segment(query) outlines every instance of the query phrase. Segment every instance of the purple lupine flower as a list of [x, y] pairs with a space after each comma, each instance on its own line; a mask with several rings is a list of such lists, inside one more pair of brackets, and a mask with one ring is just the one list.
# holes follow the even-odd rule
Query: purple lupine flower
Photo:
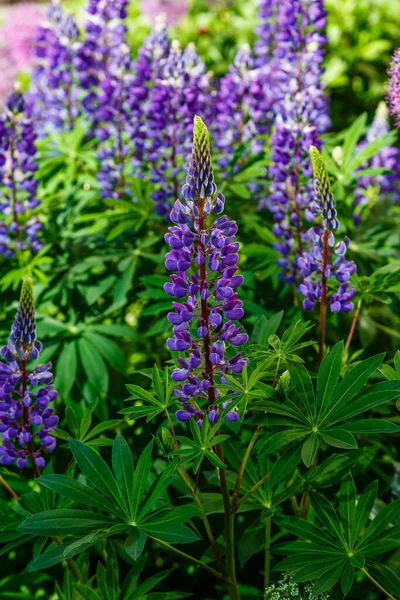
[[395, 117], [397, 126], [400, 127], [400, 47], [394, 53], [389, 71], [390, 78], [389, 80], [387, 92], [387, 98], [391, 114]]
[[[323, 228], [315, 227], [308, 230], [308, 236], [312, 249], [298, 257], [297, 264], [300, 274], [304, 278], [298, 289], [305, 298], [303, 305], [306, 310], [311, 310], [317, 302], [329, 306], [332, 312], [351, 312], [354, 307], [352, 300], [356, 293], [355, 288], [351, 288], [349, 282], [351, 277], [357, 270], [354, 262], [346, 260], [346, 253], [350, 243], [348, 237], [336, 244], [333, 231], [337, 230], [339, 226], [334, 198], [326, 168], [317, 148], [312, 146], [310, 152], [313, 170], [317, 213], [322, 217]], [[335, 276], [337, 289], [328, 297], [328, 282]]]
[[[387, 146], [381, 149], [381, 150], [361, 167], [362, 169], [373, 168], [384, 168], [388, 172], [378, 175], [364, 175], [357, 179], [357, 187], [354, 194], [354, 220], [356, 224], [360, 224], [362, 217], [362, 211], [364, 207], [368, 206], [371, 188], [377, 188], [380, 196], [390, 195], [392, 201], [397, 202], [400, 200], [400, 192], [399, 187], [400, 173], [399, 160], [400, 156], [399, 151], [395, 146]], [[378, 106], [375, 117], [367, 134], [365, 141], [359, 145], [358, 150], [359, 152], [368, 144], [383, 137], [389, 133], [390, 129], [388, 118], [388, 109], [385, 103], [381, 102]]]
[[258, 25], [255, 31], [258, 38], [255, 44], [256, 65], [261, 68], [267, 65], [270, 61], [273, 54], [277, 24], [277, 16], [280, 0], [259, 0], [258, 5]]
[[260, 203], [260, 208], [268, 208], [273, 215], [275, 223], [273, 231], [278, 238], [275, 249], [283, 255], [278, 262], [282, 270], [280, 278], [293, 284], [298, 278], [297, 258], [304, 250], [307, 242], [306, 225], [315, 219], [315, 210], [310, 182], [312, 171], [307, 149], [312, 145], [320, 147], [319, 136], [329, 127], [328, 108], [321, 79], [324, 54], [326, 15], [322, 0], [286, 0], [279, 4], [276, 19], [276, 30], [272, 62], [274, 109], [276, 115], [272, 143], [272, 162], [269, 172], [271, 183], [269, 197]]
[[221, 80], [216, 98], [213, 104], [213, 109], [216, 113], [213, 130], [216, 146], [223, 153], [219, 163], [222, 168], [226, 168], [231, 161], [238, 147], [247, 142], [254, 140], [259, 135], [256, 126], [251, 116], [251, 110], [254, 105], [253, 90], [255, 76], [254, 63], [249, 45], [245, 44], [239, 50], [228, 72]]
[[74, 65], [79, 45], [79, 30], [73, 15], [63, 11], [59, 0], [52, 0], [47, 10], [47, 21], [39, 28], [34, 49], [34, 63], [28, 99], [35, 121], [37, 130], [42, 137], [54, 131], [59, 132], [71, 129], [81, 113], [80, 103], [81, 99]]
[[147, 135], [146, 117], [148, 110], [147, 106], [148, 104], [150, 91], [159, 77], [160, 64], [168, 55], [170, 51], [170, 46], [165, 19], [164, 17], [158, 17], [153, 29], [139, 50], [137, 59], [134, 68], [134, 77], [129, 101], [132, 118], [130, 125], [129, 123], [130, 134], [135, 147], [135, 152], [133, 161], [133, 165], [140, 175], [145, 169], [146, 163], [145, 154]]
[[168, 56], [160, 62], [159, 75], [149, 95], [149, 101], [146, 107], [147, 143], [146, 158], [149, 164], [151, 180], [158, 186], [152, 195], [158, 215], [167, 214], [170, 207], [170, 197], [178, 197], [179, 187], [178, 183], [183, 173], [183, 168], [190, 155], [190, 145], [188, 141], [188, 133], [191, 128], [194, 116], [199, 113], [208, 115], [210, 103], [209, 78], [193, 44], [189, 44], [183, 52], [178, 41], [173, 41]]
[[83, 91], [83, 105], [89, 117], [95, 120], [95, 113], [99, 109], [100, 99], [102, 95], [101, 85], [107, 78], [109, 70], [120, 64], [121, 56], [121, 46], [124, 46], [127, 29], [124, 21], [127, 16], [127, 8], [128, 0], [90, 0], [87, 9], [88, 17], [82, 41], [79, 45], [74, 60], [74, 66], [76, 70], [80, 86]]
[[38, 181], [35, 176], [37, 165], [35, 160], [36, 154], [36, 137], [32, 119], [19, 86], [16, 84], [14, 91], [8, 96], [3, 113], [0, 117], [0, 209], [3, 214], [3, 219], [0, 223], [0, 253], [11, 259], [16, 250], [30, 249], [36, 253], [43, 247], [39, 236], [42, 226], [36, 217], [31, 212], [39, 206], [40, 201], [37, 197]]
[[[188, 420], [193, 416], [201, 425], [203, 418], [202, 399], [207, 400], [209, 405], [208, 416], [211, 423], [216, 422], [219, 417], [217, 379], [226, 384], [225, 373], [240, 374], [247, 362], [241, 351], [230, 358], [226, 356], [227, 346], [237, 348], [247, 342], [248, 336], [236, 322], [243, 317], [244, 312], [237, 290], [243, 282], [243, 277], [237, 273], [239, 243], [234, 240], [238, 225], [223, 215], [206, 224], [212, 215], [222, 214], [224, 207], [224, 197], [218, 193], [213, 178], [208, 131], [201, 118], [196, 116], [194, 120], [193, 150], [186, 182], [182, 190], [183, 202], [177, 199], [169, 216], [173, 224], [164, 238], [171, 249], [166, 256], [166, 268], [174, 273], [164, 288], [168, 294], [179, 300], [173, 302], [173, 311], [168, 314], [168, 320], [173, 326], [173, 336], [167, 340], [167, 347], [174, 352], [184, 352], [186, 356], [177, 358], [178, 367], [172, 372], [172, 380], [178, 384], [173, 393], [182, 404], [182, 408], [175, 414], [180, 421]], [[229, 421], [237, 420], [236, 410], [227, 412]]]
[[28, 369], [28, 362], [39, 357], [42, 345], [36, 338], [36, 328], [32, 280], [26, 276], [23, 281], [19, 306], [7, 345], [0, 350], [0, 354], [4, 362], [0, 362], [0, 433], [2, 437], [0, 448], [0, 464], [5, 465], [15, 464], [20, 468], [26, 467], [30, 458], [36, 476], [41, 473], [37, 469], [45, 466], [44, 454], [51, 452], [55, 449], [56, 439], [51, 432], [56, 428], [59, 419], [54, 413], [54, 409], [48, 405], [59, 395], [52, 384], [51, 362]]

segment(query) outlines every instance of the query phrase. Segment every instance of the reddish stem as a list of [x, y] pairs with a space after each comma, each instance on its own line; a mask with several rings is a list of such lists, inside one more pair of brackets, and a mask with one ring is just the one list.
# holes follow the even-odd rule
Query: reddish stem
[[325, 334], [326, 330], [326, 320], [327, 298], [327, 282], [326, 271], [328, 266], [329, 256], [329, 230], [324, 230], [323, 239], [323, 255], [322, 278], [322, 293], [320, 303], [320, 324], [319, 347], [319, 356], [318, 361], [320, 365], [324, 357]]
[[345, 347], [348, 351], [355, 331], [359, 316], [361, 307], [361, 300], [359, 300], [354, 315], [352, 323], [346, 343]]
[[[27, 443], [28, 454], [30, 458], [32, 465], [35, 477], [38, 478], [42, 475], [41, 474], [36, 462], [34, 450], [32, 440]], [[21, 361], [22, 381], [22, 403], [27, 387], [28, 379], [28, 375], [26, 367], [26, 360]], [[24, 428], [30, 432], [31, 428], [30, 418], [29, 411], [29, 407], [23, 405], [23, 414]]]

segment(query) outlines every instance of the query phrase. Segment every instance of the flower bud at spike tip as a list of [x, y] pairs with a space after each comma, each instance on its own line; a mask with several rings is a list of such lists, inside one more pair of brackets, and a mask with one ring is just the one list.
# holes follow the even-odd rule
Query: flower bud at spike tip
[[209, 136], [207, 128], [203, 121], [199, 116], [194, 116], [193, 140], [192, 157], [190, 161], [186, 178], [186, 183], [182, 189], [182, 194], [186, 201], [195, 201], [196, 203], [203, 204], [206, 198], [214, 195], [217, 191], [217, 187], [215, 183], [211, 163], [211, 157]]
[[339, 225], [337, 218], [337, 214], [335, 206], [335, 202], [327, 170], [324, 162], [318, 150], [315, 146], [310, 146], [310, 157], [312, 165], [314, 178], [314, 188], [316, 196], [316, 201], [323, 218], [323, 223], [324, 229], [334, 230], [338, 229]]
[[32, 279], [29, 277], [25, 277], [22, 284], [19, 307], [11, 330], [10, 341], [18, 351], [22, 351], [28, 359], [36, 339], [36, 328]]

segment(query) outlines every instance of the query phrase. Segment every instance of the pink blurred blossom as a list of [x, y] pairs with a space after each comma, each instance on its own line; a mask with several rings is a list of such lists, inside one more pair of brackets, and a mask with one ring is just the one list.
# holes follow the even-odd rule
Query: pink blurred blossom
[[168, 25], [176, 25], [183, 17], [187, 13], [188, 7], [188, 0], [141, 0], [141, 9], [143, 14], [148, 17], [153, 26], [154, 25], [158, 16], [164, 14]]
[[38, 4], [30, 2], [23, 2], [11, 8], [10, 9], [5, 22], [0, 33], [2, 36], [13, 60], [19, 69], [23, 70], [28, 69], [32, 59], [32, 49], [38, 26], [43, 22], [44, 18], [43, 14], [38, 5]]

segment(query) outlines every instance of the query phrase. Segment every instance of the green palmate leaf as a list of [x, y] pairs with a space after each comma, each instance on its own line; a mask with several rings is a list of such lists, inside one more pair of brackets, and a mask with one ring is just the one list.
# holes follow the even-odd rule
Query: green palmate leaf
[[311, 492], [310, 496], [313, 508], [320, 521], [325, 524], [332, 534], [339, 542], [344, 543], [345, 541], [340, 522], [332, 505], [325, 497], [315, 492]]
[[84, 600], [103, 600], [91, 587], [74, 582], [73, 585], [74, 589], [76, 589], [79, 594], [83, 599]]
[[64, 543], [64, 544], [52, 546], [49, 550], [40, 555], [29, 564], [29, 571], [37, 571], [48, 568], [65, 560], [64, 552], [69, 543]]
[[308, 581], [319, 578], [325, 575], [342, 564], [342, 569], [345, 562], [343, 558], [334, 558], [336, 559], [329, 558], [325, 559], [320, 557], [320, 559], [297, 570], [295, 576], [293, 577], [293, 581], [298, 582], [303, 582]]
[[391, 433], [397, 433], [400, 431], [400, 427], [394, 423], [381, 419], [365, 419], [356, 421], [345, 424], [340, 427], [354, 434], [368, 434]]
[[374, 481], [369, 484], [361, 495], [357, 503], [352, 525], [350, 539], [350, 544], [352, 548], [355, 542], [358, 538], [366, 524], [368, 520], [374, 505], [378, 489], [378, 482]]
[[199, 538], [192, 530], [185, 526], [174, 523], [172, 524], [167, 523], [163, 524], [156, 524], [154, 525], [150, 523], [144, 523], [140, 526], [146, 533], [166, 542], [172, 544], [188, 544], [199, 540]]
[[[400, 511], [400, 499], [394, 501], [381, 510], [373, 520], [357, 546], [357, 552], [362, 551], [372, 539], [382, 533], [388, 525], [398, 518]], [[400, 539], [399, 544], [400, 546]]]
[[87, 331], [84, 335], [84, 338], [87, 338], [99, 351], [103, 357], [115, 370], [124, 375], [126, 374], [127, 362], [123, 353], [119, 346], [117, 344], [106, 337], [94, 332]]
[[288, 361], [289, 372], [297, 393], [306, 408], [308, 415], [311, 417], [315, 416], [316, 409], [313, 385], [310, 377], [307, 371], [303, 365]]
[[133, 520], [136, 521], [139, 511], [140, 504], [146, 488], [150, 472], [153, 446], [153, 440], [146, 447], [142, 453], [137, 463], [133, 479], [133, 489], [131, 507]]
[[55, 380], [55, 384], [62, 398], [68, 397], [69, 394], [74, 384], [77, 371], [77, 357], [76, 344], [73, 340], [72, 342], [64, 344], [57, 362], [57, 368]]
[[366, 393], [358, 397], [356, 400], [352, 401], [350, 405], [335, 413], [335, 417], [336, 421], [348, 419], [368, 410], [375, 408], [392, 400], [398, 397], [400, 390], [400, 380], [396, 381], [387, 381], [376, 384], [370, 387]]
[[99, 528], [103, 526], [109, 526], [115, 523], [109, 517], [108, 519], [103, 515], [92, 512], [82, 510], [66, 509], [55, 509], [37, 514], [27, 518], [20, 526], [21, 531], [35, 535], [44, 536], [53, 536], [77, 533], [81, 533], [88, 529]]
[[337, 551], [340, 547], [339, 545], [330, 539], [328, 535], [324, 533], [321, 529], [299, 518], [286, 516], [284, 517], [278, 517], [274, 520], [277, 524], [297, 536], [308, 540], [326, 548]]
[[[165, 570], [152, 576], [147, 578], [137, 587], [134, 598], [136, 600], [145, 599], [143, 598], [149, 599], [151, 596], [150, 591], [163, 580], [172, 572], [172, 569], [168, 570]], [[126, 598], [126, 600], [131, 600], [131, 598]]]
[[368, 572], [378, 580], [386, 589], [394, 594], [398, 595], [400, 588], [400, 579], [398, 575], [391, 569], [387, 565], [373, 561], [367, 561], [367, 568]]
[[266, 485], [266, 489], [270, 489], [274, 487], [289, 475], [295, 468], [300, 461], [300, 459], [297, 448], [295, 448], [288, 451], [284, 454], [276, 461], [271, 470], [270, 476], [267, 480]]
[[142, 554], [140, 558], [135, 562], [135, 564], [129, 572], [124, 581], [122, 587], [120, 596], [120, 600], [132, 600], [137, 597], [135, 591], [138, 585], [140, 575], [143, 570], [147, 560], [147, 556]]
[[354, 567], [349, 563], [348, 561], [344, 569], [341, 579], [341, 588], [344, 595], [347, 595], [352, 587], [355, 575], [355, 571]]
[[308, 434], [307, 430], [298, 428], [293, 430], [284, 432], [280, 432], [270, 435], [264, 437], [257, 445], [258, 454], [269, 454], [273, 453], [281, 448], [288, 443], [299, 440], [303, 438]]
[[114, 547], [110, 546], [107, 558], [106, 566], [105, 570], [101, 563], [98, 563], [97, 574], [97, 580], [101, 594], [104, 600], [119, 600], [119, 573], [118, 564], [115, 553]]
[[384, 353], [370, 358], [363, 361], [350, 370], [344, 378], [333, 395], [329, 403], [326, 403], [322, 409], [320, 415], [322, 422], [330, 416], [334, 412], [343, 408], [363, 387], [367, 382], [369, 378], [380, 366], [384, 357]]
[[339, 342], [328, 352], [322, 362], [318, 372], [317, 381], [317, 395], [316, 400], [318, 409], [323, 411], [325, 407], [327, 407], [338, 383], [342, 367], [343, 347], [343, 342]]
[[133, 488], [134, 468], [132, 454], [128, 444], [124, 438], [119, 434], [114, 441], [112, 449], [112, 463], [113, 469], [119, 490], [125, 501], [130, 513], [133, 519], [133, 504], [132, 506], [134, 492]]
[[94, 345], [84, 338], [80, 338], [78, 342], [78, 346], [81, 362], [87, 377], [90, 383], [97, 392], [101, 394], [106, 394], [109, 386], [109, 379], [107, 367], [102, 357], [96, 349]]
[[147, 537], [145, 533], [140, 528], [134, 527], [125, 542], [125, 549], [129, 556], [135, 561], [136, 561], [143, 552]]
[[357, 442], [351, 433], [345, 429], [341, 428], [332, 428], [325, 431], [319, 431], [319, 434], [324, 441], [328, 444], [334, 447], [346, 449], [354, 449], [358, 447]]
[[68, 476], [62, 475], [53, 474], [49, 475], [43, 475], [39, 481], [40, 485], [45, 487], [75, 502], [96, 508], [104, 511], [108, 511], [114, 514], [119, 514], [118, 506], [112, 504], [102, 495], [88, 486], [81, 483]]
[[178, 460], [175, 460], [166, 467], [153, 483], [146, 495], [145, 501], [142, 506], [137, 518], [139, 522], [149, 513], [155, 504], [163, 495], [173, 479], [177, 466]]
[[70, 439], [70, 446], [75, 459], [82, 472], [92, 484], [96, 486], [98, 490], [105, 494], [110, 500], [116, 502], [126, 514], [127, 510], [127, 506], [116, 482], [108, 466], [102, 458], [92, 449], [80, 441]]
[[308, 467], [311, 465], [315, 456], [319, 445], [318, 436], [314, 433], [309, 436], [304, 444], [303, 444], [301, 452], [301, 457], [305, 465]]
[[319, 595], [333, 587], [337, 583], [341, 577], [346, 563], [343, 559], [341, 563], [340, 561], [337, 566], [332, 567], [329, 571], [325, 572], [324, 575], [319, 577], [314, 585], [313, 592], [315, 595]]
[[64, 551], [64, 558], [71, 558], [89, 548], [113, 533], [114, 528], [112, 527], [102, 531], [95, 531], [80, 538], [72, 542], [67, 545]]
[[350, 545], [352, 537], [351, 533], [354, 526], [354, 522], [356, 514], [356, 490], [353, 479], [351, 475], [347, 475], [344, 479], [340, 489], [339, 502], [339, 510], [342, 523], [343, 523], [346, 542]]

